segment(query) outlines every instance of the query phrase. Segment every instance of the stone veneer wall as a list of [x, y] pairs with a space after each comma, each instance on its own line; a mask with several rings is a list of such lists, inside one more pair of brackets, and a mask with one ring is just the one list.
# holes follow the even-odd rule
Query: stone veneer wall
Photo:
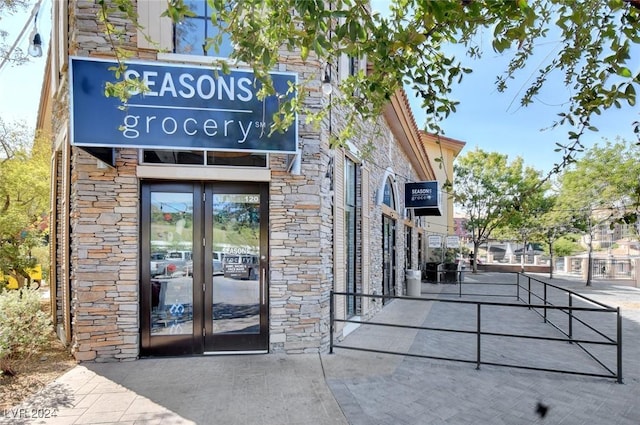
[[[302, 158], [300, 175], [294, 175], [287, 171], [287, 158], [281, 155], [271, 155], [272, 180], [270, 184], [270, 275], [269, 284], [270, 306], [270, 350], [274, 352], [300, 353], [317, 352], [328, 347], [329, 320], [329, 294], [333, 280], [332, 239], [332, 215], [329, 182], [326, 178], [329, 156], [326, 129], [319, 129], [305, 123], [305, 116], [299, 117], [298, 140]], [[312, 62], [304, 62], [290, 52], [283, 51], [279, 71], [297, 72], [299, 81], [319, 80], [320, 64]], [[320, 108], [325, 101], [318, 83], [316, 88], [311, 88], [305, 101], [307, 106], [312, 109]]]
[[[101, 361], [128, 360], [137, 358], [139, 349], [138, 292], [138, 187], [135, 175], [137, 152], [133, 150], [119, 151], [117, 169], [97, 169], [95, 158], [76, 148], [61, 148], [62, 156], [58, 179], [63, 183], [65, 153], [71, 151], [69, 186], [59, 185], [58, 203], [59, 213], [57, 227], [61, 244], [70, 247], [69, 275], [63, 271], [63, 246], [58, 246], [58, 306], [63, 307], [64, 287], [70, 288], [71, 324], [71, 349], [77, 359]], [[95, 19], [101, 6], [92, 0], [69, 1], [69, 54], [80, 56], [110, 56], [112, 48]], [[53, 71], [53, 79], [60, 73], [60, 84], [54, 96], [53, 131], [59, 136], [66, 134], [69, 120], [68, 103], [68, 73], [65, 69]], [[64, 205], [69, 202], [70, 233], [64, 229]], [[135, 28], [129, 23], [115, 19], [116, 23], [125, 26], [130, 34], [135, 34]], [[130, 47], [136, 41], [134, 36], [126, 40]], [[57, 315], [58, 320], [63, 324], [63, 315]]]
[[71, 190], [71, 269], [72, 325], [73, 332], [72, 350], [77, 360], [131, 360], [137, 358], [139, 350], [139, 286], [138, 282], [139, 228], [138, 224], [139, 204], [138, 181], [135, 174], [137, 159], [137, 150], [118, 150], [117, 168], [97, 169], [96, 159], [79, 149], [74, 149], [72, 157]]
[[[369, 288], [372, 293], [382, 294], [382, 207], [376, 203], [378, 194], [382, 187], [386, 170], [389, 166], [395, 174], [396, 184], [395, 189], [397, 212], [400, 218], [396, 220], [396, 269], [395, 278], [398, 295], [404, 293], [405, 275], [404, 266], [404, 223], [403, 219], [404, 209], [404, 183], [418, 180], [407, 155], [399, 146], [384, 119], [380, 118], [376, 123], [363, 124], [361, 129], [350, 141], [359, 151], [367, 151], [367, 143], [372, 142], [375, 147], [364, 160], [362, 166], [369, 170], [369, 198], [362, 200], [363, 208], [369, 210], [369, 257], [361, 260], [364, 267], [369, 267]], [[335, 118], [334, 129], [344, 125], [343, 119], [347, 114], [339, 112], [332, 114]], [[370, 317], [381, 307], [380, 303], [374, 303], [371, 311], [362, 313], [366, 317]], [[414, 241], [413, 261], [417, 261], [417, 244]], [[414, 231], [413, 241], [417, 240], [417, 236]]]
[[[65, 213], [63, 200], [66, 194], [63, 183], [64, 166], [62, 152], [55, 152], [56, 160], [56, 170], [51, 172], [57, 177], [55, 181], [57, 197], [54, 204], [56, 221], [51, 223], [51, 226], [55, 226], [56, 239], [51, 242], [55, 244], [53, 254], [54, 264], [59, 265], [64, 264], [62, 254], [65, 247], [63, 231], [64, 214]], [[66, 280], [63, 272], [63, 268], [58, 266], [51, 270], [51, 274], [55, 274], [55, 281], [56, 285], [55, 292], [56, 296], [55, 301], [55, 324], [64, 326], [64, 314], [65, 308], [63, 288], [62, 283]]]
[[[139, 188], [136, 176], [137, 154], [136, 150], [118, 150], [116, 169], [96, 169], [96, 159], [75, 148], [72, 155], [71, 207], [71, 269], [73, 333], [72, 342], [74, 354], [78, 360], [110, 361], [135, 359], [139, 351]], [[302, 155], [301, 175], [293, 175], [287, 171], [288, 159], [282, 155], [270, 155], [272, 178], [270, 185], [270, 318], [270, 350], [291, 353], [325, 351], [328, 345], [329, 323], [329, 293], [333, 284], [333, 202], [342, 202], [333, 198], [327, 173], [330, 163], [328, 121], [319, 130], [305, 124], [305, 116], [299, 118], [299, 143]], [[384, 122], [380, 121], [374, 125], [368, 125], [351, 141], [361, 149], [372, 139], [377, 147], [363, 165], [370, 171], [369, 198], [362, 200], [362, 208], [371, 211], [369, 258], [361, 258], [361, 265], [370, 268], [370, 289], [382, 294], [381, 211], [375, 200], [386, 168], [391, 166], [398, 177], [397, 203], [403, 204], [402, 183], [413, 174], [407, 157], [398, 147]], [[96, 24], [97, 5], [92, 1], [70, 2], [70, 53], [79, 56], [110, 56], [112, 49]], [[291, 52], [282, 52], [283, 60], [278, 71], [298, 72], [300, 81], [317, 80], [318, 86], [310, 89], [306, 103], [313, 108], [318, 108], [326, 102], [320, 90], [320, 63], [304, 63]], [[398, 220], [396, 246], [396, 283], [400, 291], [404, 281], [403, 228]], [[127, 42], [135, 49], [135, 29], [129, 23], [121, 21], [130, 36]], [[332, 115], [334, 129], [339, 129], [345, 115], [335, 111]], [[140, 57], [151, 58], [150, 52], [140, 52]]]

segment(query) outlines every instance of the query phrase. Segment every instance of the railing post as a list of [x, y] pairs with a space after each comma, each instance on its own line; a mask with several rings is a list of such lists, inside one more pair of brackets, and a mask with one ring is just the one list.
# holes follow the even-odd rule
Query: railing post
[[335, 295], [333, 290], [331, 290], [330, 293], [330, 334], [329, 332], [330, 340], [330, 347], [329, 354], [333, 354], [334, 331], [334, 299]]
[[573, 305], [572, 300], [573, 300], [571, 291], [570, 293], [569, 291], [569, 304], [568, 302], [569, 308], [569, 322], [568, 335], [569, 339], [572, 339], [572, 332], [573, 328], [572, 324], [573, 318]]
[[621, 384], [623, 383], [622, 376], [622, 323], [620, 311], [620, 306], [617, 309], [617, 383]]
[[544, 309], [544, 323], [547, 323], [547, 286], [546, 282], [543, 282], [544, 293], [543, 297]]
[[478, 370], [480, 369], [481, 359], [481, 305], [479, 302], [477, 305], [477, 362], [476, 369]]
[[531, 309], [531, 279], [532, 278], [528, 277], [528, 301], [529, 309]]
[[[462, 286], [463, 282], [462, 275], [461, 276], [459, 287], [459, 298], [463, 297], [462, 296]], [[460, 273], [462, 273], [461, 271]]]
[[520, 301], [520, 273], [517, 273], [517, 277], [516, 281], [517, 287], [517, 291], [516, 298], [517, 296], [517, 301]]

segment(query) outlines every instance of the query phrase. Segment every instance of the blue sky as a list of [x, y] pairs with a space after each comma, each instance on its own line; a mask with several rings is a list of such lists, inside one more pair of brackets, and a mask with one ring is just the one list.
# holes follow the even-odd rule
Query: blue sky
[[[6, 64], [0, 70], [0, 116], [5, 122], [24, 121], [31, 127], [35, 126], [46, 60], [46, 50], [49, 46], [50, 40], [51, 5], [52, 0], [43, 0], [37, 20], [39, 32], [42, 38], [43, 46], [43, 56], [39, 58], [32, 58], [29, 63], [18, 66]], [[10, 34], [7, 40], [7, 44], [11, 45], [14, 41], [31, 15], [31, 6], [26, 12], [10, 16], [3, 16], [0, 25]], [[32, 31], [33, 25], [29, 25], [25, 34], [18, 45], [23, 51], [27, 51], [29, 44], [29, 36]]]
[[[485, 45], [483, 59], [473, 60], [466, 57], [463, 49], [454, 46], [449, 49], [465, 66], [473, 69], [473, 73], [465, 76], [461, 84], [454, 86], [450, 99], [460, 101], [457, 112], [441, 123], [446, 136], [466, 142], [466, 147], [461, 153], [478, 148], [486, 151], [507, 154], [510, 160], [520, 155], [526, 164], [545, 173], [551, 170], [555, 163], [562, 161], [562, 152], [553, 152], [557, 147], [556, 143], [566, 144], [568, 128], [549, 129], [569, 97], [570, 91], [562, 85], [563, 75], [553, 74], [533, 104], [526, 107], [520, 107], [520, 97], [537, 73], [537, 69], [546, 64], [557, 54], [559, 43], [551, 38], [536, 46], [536, 53], [525, 70], [517, 74], [516, 79], [510, 82], [509, 90], [504, 93], [497, 92], [495, 85], [496, 77], [505, 70], [512, 53], [498, 54]], [[622, 109], [609, 110], [592, 123], [600, 131], [587, 133], [582, 140], [587, 148], [606, 139], [613, 140], [618, 136], [630, 141], [637, 140], [632, 130], [632, 122], [640, 120], [640, 108], [624, 105]], [[411, 91], [406, 90], [419, 128], [424, 128], [425, 116], [419, 101]], [[382, 11], [388, 7], [388, 0], [372, 0], [372, 9]], [[635, 68], [640, 66], [636, 58]], [[488, 38], [483, 42], [490, 43]]]
[[[456, 55], [465, 65], [473, 69], [473, 73], [466, 75], [461, 84], [454, 87], [451, 99], [461, 101], [456, 112], [441, 123], [446, 136], [467, 142], [464, 152], [475, 148], [507, 154], [510, 160], [521, 155], [526, 164], [546, 173], [552, 169], [554, 164], [562, 160], [562, 152], [553, 152], [557, 147], [556, 143], [566, 144], [568, 128], [550, 129], [559, 112], [567, 112], [561, 108], [569, 100], [570, 92], [562, 83], [562, 74], [553, 74], [533, 104], [526, 107], [520, 107], [520, 98], [528, 86], [539, 65], [546, 62], [556, 51], [556, 43], [541, 47], [530, 67], [518, 74], [507, 91], [500, 94], [495, 87], [496, 77], [504, 71], [510, 58], [509, 54], [499, 55], [490, 50], [479, 61]], [[631, 123], [640, 119], [639, 108], [625, 105], [620, 109], [613, 109], [605, 112], [592, 123], [600, 131], [586, 133], [582, 140], [587, 148], [604, 139], [615, 140], [617, 135], [630, 141], [635, 140]], [[424, 114], [413, 94], [407, 93], [412, 100], [412, 108], [419, 127], [424, 124]]]
[[[488, 49], [480, 61], [472, 61], [461, 55], [456, 56], [475, 71], [471, 74], [466, 75], [461, 85], [455, 87], [451, 97], [461, 102], [456, 113], [442, 123], [446, 136], [466, 142], [466, 146], [462, 153], [477, 147], [486, 151], [508, 154], [510, 161], [517, 156], [523, 157], [526, 164], [546, 173], [561, 159], [561, 153], [554, 151], [557, 142], [563, 143], [566, 139], [566, 129], [540, 131], [550, 126], [560, 110], [559, 106], [568, 99], [568, 92], [560, 83], [563, 77], [557, 74], [537, 99], [535, 104], [520, 109], [518, 95], [524, 88], [538, 66], [551, 58], [556, 52], [557, 45], [552, 42], [540, 46], [531, 68], [520, 74], [507, 93], [497, 93], [494, 83], [497, 75], [504, 70], [510, 54], [499, 55]], [[31, 126], [35, 126], [45, 60], [45, 56], [35, 59], [29, 64], [16, 67], [6, 66], [0, 70], [0, 115], [5, 121], [24, 120]], [[632, 122], [640, 119], [638, 107], [625, 106], [621, 109], [606, 111], [595, 124], [601, 131], [587, 134], [584, 141], [587, 146], [602, 142], [603, 137], [614, 141], [617, 135], [631, 141], [635, 139], [631, 127]], [[49, 33], [51, 0], [43, 0], [38, 22], [44, 48], [48, 48], [50, 41]], [[15, 38], [29, 16], [30, 10], [22, 14], [2, 19], [1, 23]], [[422, 129], [425, 117], [418, 100], [408, 91], [416, 121]], [[30, 26], [20, 45], [25, 50], [28, 46], [28, 34], [32, 31]], [[387, 4], [382, 0], [374, 0], [372, 4]]]

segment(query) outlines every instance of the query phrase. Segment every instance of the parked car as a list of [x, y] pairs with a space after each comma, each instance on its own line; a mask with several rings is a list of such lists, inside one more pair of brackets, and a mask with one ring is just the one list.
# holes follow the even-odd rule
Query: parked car
[[163, 274], [165, 270], [165, 261], [164, 261], [166, 254], [165, 252], [156, 252], [151, 254], [150, 273], [151, 277], [155, 277], [155, 276]]
[[225, 254], [223, 252], [215, 251], [212, 253], [213, 257], [212, 263], [213, 269], [213, 275], [220, 275], [224, 274], [223, 263], [224, 258]]
[[254, 280], [258, 279], [259, 265], [258, 256], [251, 254], [225, 254], [223, 263], [224, 275], [225, 278], [240, 279], [249, 279]]
[[170, 251], [166, 253], [161, 261], [154, 260], [152, 255], [150, 270], [151, 277], [162, 276], [191, 276], [193, 273], [192, 251]]

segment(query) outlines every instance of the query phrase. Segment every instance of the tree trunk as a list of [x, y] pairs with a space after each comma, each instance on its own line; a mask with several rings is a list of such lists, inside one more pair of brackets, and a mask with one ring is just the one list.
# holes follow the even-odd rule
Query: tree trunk
[[553, 279], [554, 262], [553, 249], [553, 241], [551, 238], [547, 241], [549, 245], [550, 267], [549, 270], [549, 279]]
[[588, 269], [587, 271], [586, 286], [591, 286], [592, 274], [592, 254], [593, 248], [592, 246], [593, 236], [591, 233], [588, 248], [588, 266], [587, 264]]
[[473, 273], [477, 273], [478, 255], [479, 244], [475, 241], [474, 240], [473, 246], [473, 250], [472, 267], [472, 271]]

